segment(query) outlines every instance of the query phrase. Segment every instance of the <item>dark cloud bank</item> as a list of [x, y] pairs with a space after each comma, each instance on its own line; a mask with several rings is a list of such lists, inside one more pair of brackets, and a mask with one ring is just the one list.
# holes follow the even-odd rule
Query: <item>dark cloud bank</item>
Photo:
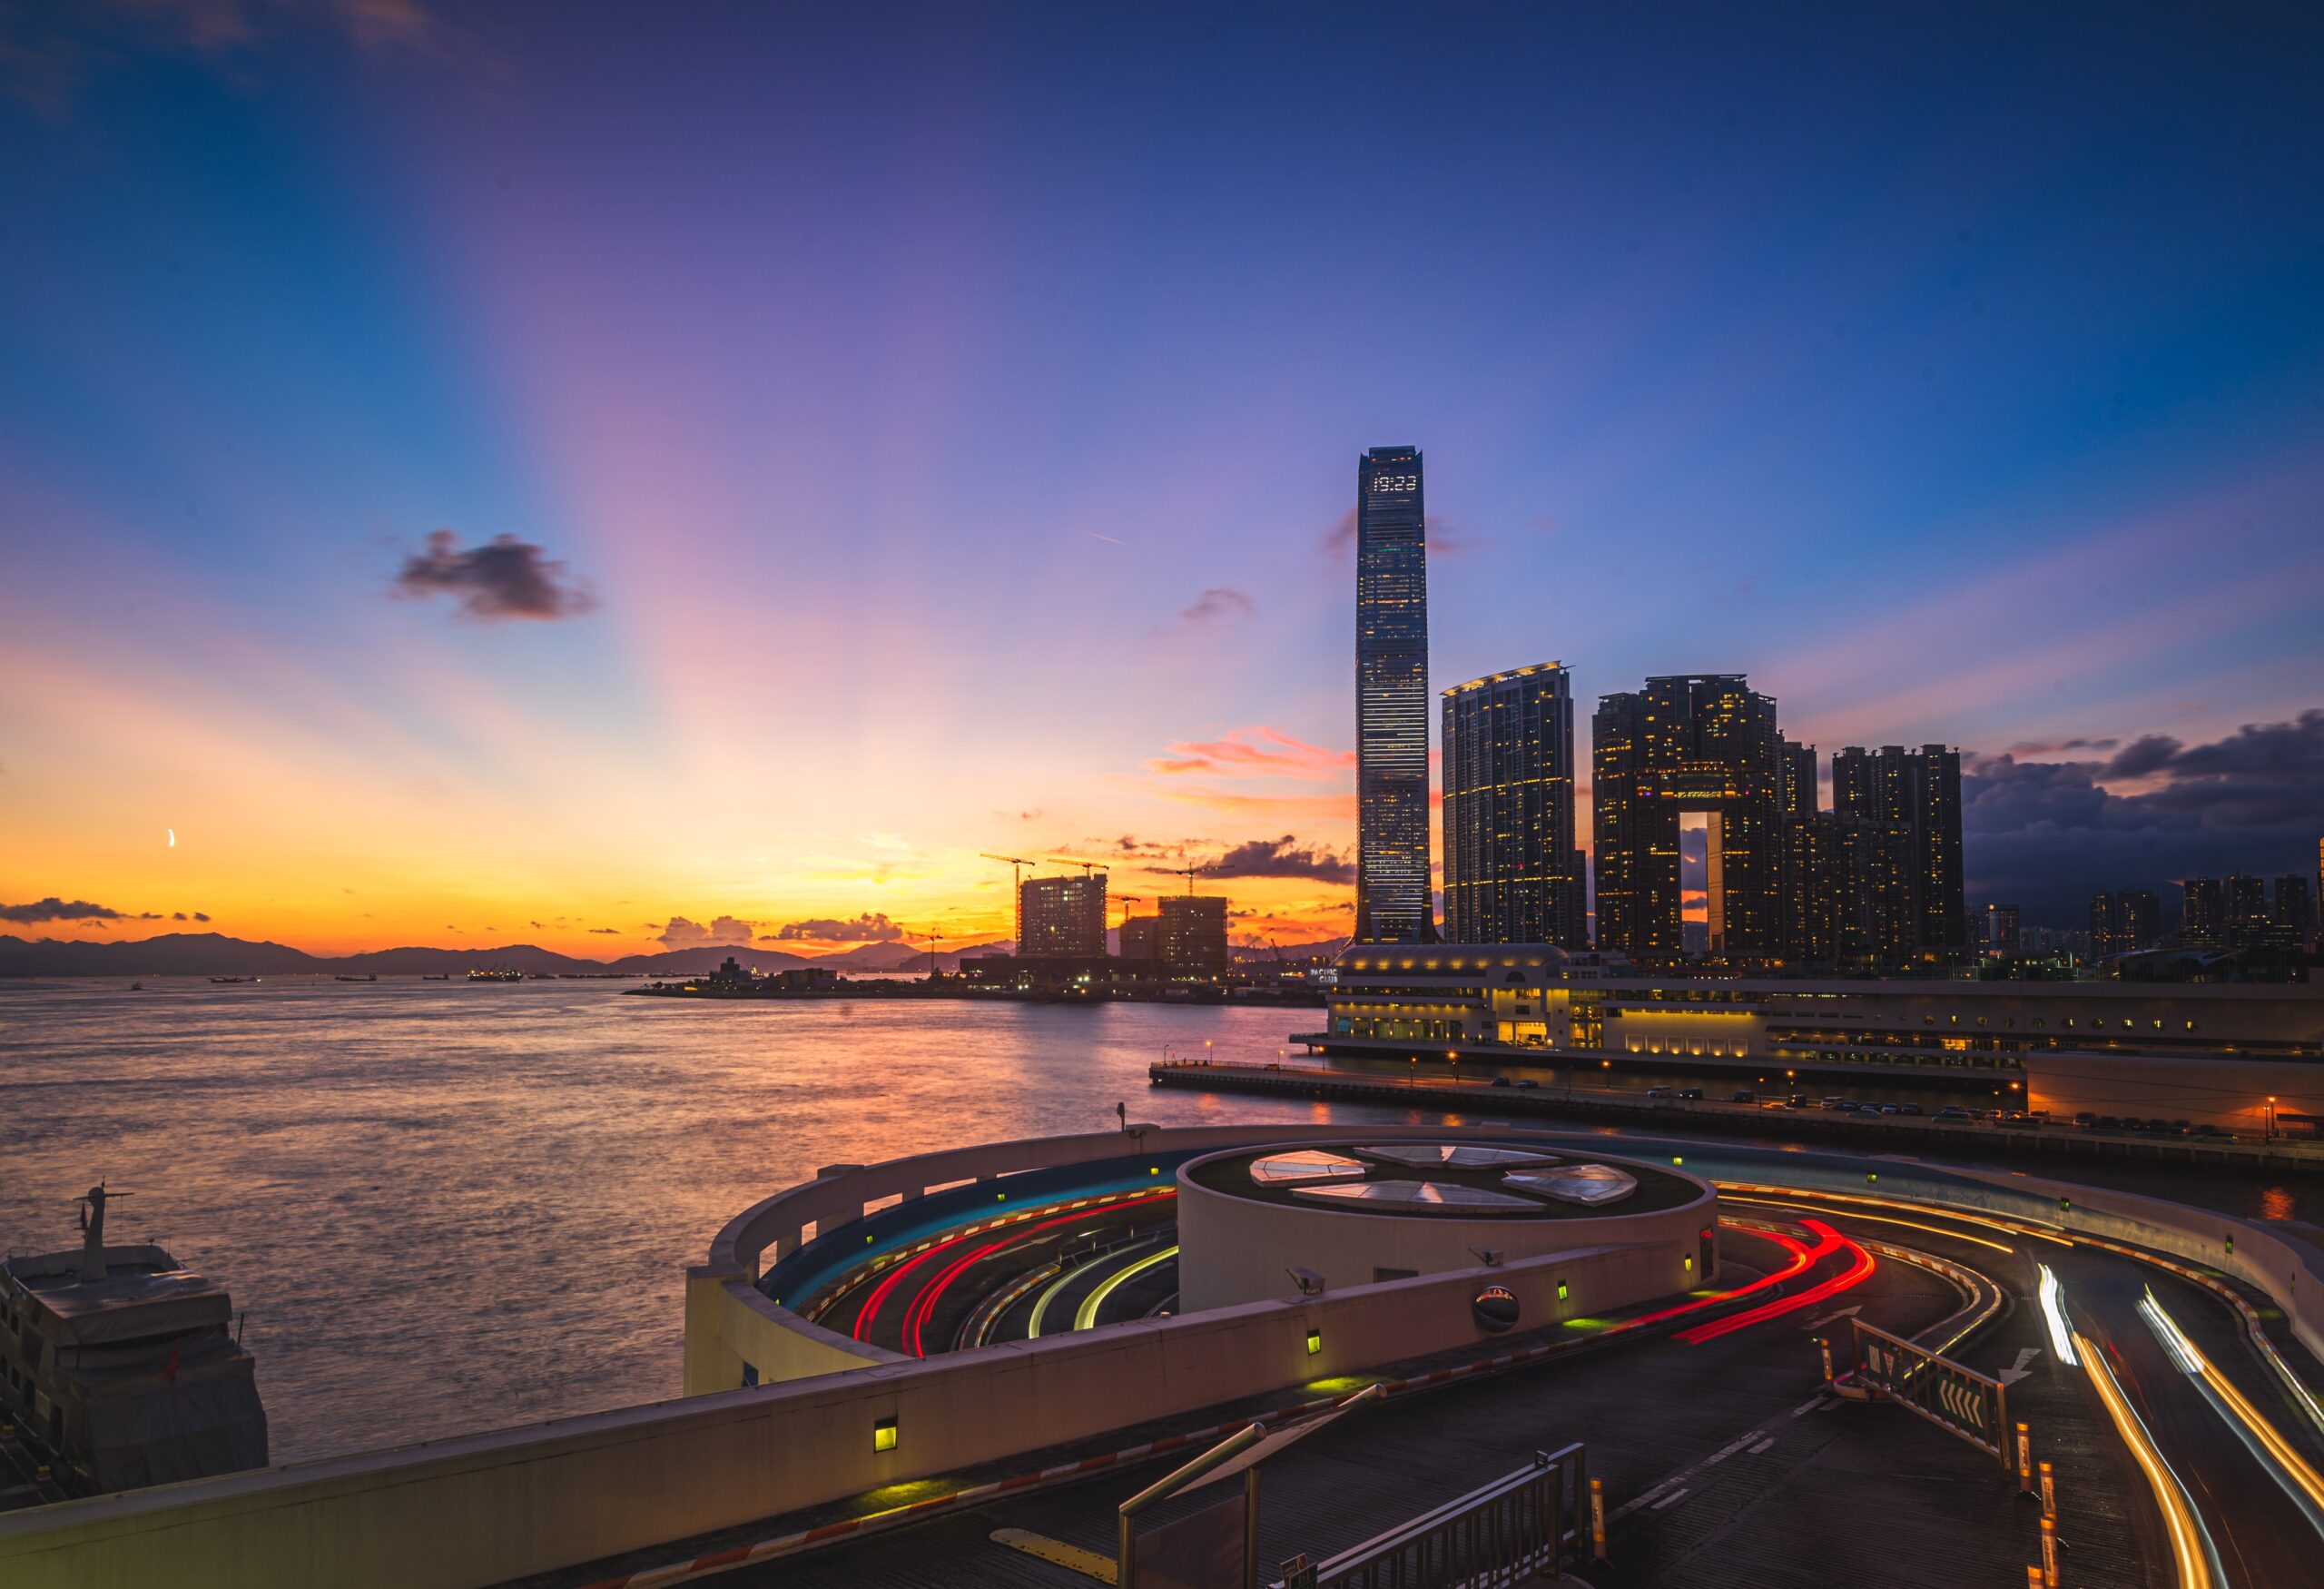
[[[2070, 742], [2067, 747], [2111, 750], [2102, 760], [2039, 761], [2010, 754], [1970, 760], [1964, 775], [1965, 844], [1972, 903], [1993, 901], [2019, 903], [2031, 921], [2063, 926], [2081, 925], [2090, 894], [2102, 888], [2153, 887], [2171, 903], [2171, 883], [2193, 875], [2313, 873], [2324, 825], [2324, 709], [2310, 709], [2290, 722], [2245, 725], [2223, 739], [2193, 746], [2158, 734], [2124, 742]], [[2116, 794], [2115, 787], [2143, 785], [2142, 792]]]

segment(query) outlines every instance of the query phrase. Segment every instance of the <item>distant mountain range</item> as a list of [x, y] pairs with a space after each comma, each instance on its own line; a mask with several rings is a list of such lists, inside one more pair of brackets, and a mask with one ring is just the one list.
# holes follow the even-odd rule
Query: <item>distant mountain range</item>
[[[729, 955], [763, 973], [810, 965], [862, 973], [927, 972], [929, 953], [902, 943], [864, 944], [840, 953], [812, 957], [752, 944], [711, 944], [601, 962], [522, 944], [476, 950], [405, 947], [339, 957], [319, 957], [279, 943], [241, 940], [213, 933], [162, 934], [143, 940], [115, 943], [34, 940], [0, 934], [0, 977], [213, 975], [255, 976], [378, 974], [382, 976], [463, 975], [472, 968], [502, 968], [539, 975], [634, 974], [650, 976], [694, 976], [714, 970]], [[1007, 952], [1014, 945], [1001, 942], [942, 952], [935, 957], [938, 969], [957, 970], [961, 955]]]

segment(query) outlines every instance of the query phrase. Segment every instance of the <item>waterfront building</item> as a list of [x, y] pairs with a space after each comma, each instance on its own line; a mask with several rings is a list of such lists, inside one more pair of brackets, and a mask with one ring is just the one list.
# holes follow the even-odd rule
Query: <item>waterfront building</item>
[[1784, 761], [1773, 699], [1751, 692], [1743, 675], [1649, 677], [1642, 690], [1602, 696], [1593, 721], [1593, 798], [1598, 945], [1644, 961], [1672, 962], [1685, 957], [1679, 839], [1682, 813], [1702, 813], [1708, 835], [1707, 952], [1712, 958], [1734, 961], [1771, 958], [1780, 953]]
[[[1905, 979], [1667, 979], [1607, 953], [1568, 954], [1551, 945], [1437, 945], [1419, 948], [1354, 945], [1336, 962], [1323, 1030], [1300, 1036], [1311, 1050], [1334, 1057], [1444, 1067], [1479, 1062], [1726, 1074], [1750, 1090], [1808, 1091], [1811, 1077], [1914, 1087], [1957, 1088], [2051, 1110], [2205, 1120], [2258, 1131], [2270, 1097], [2317, 1099], [2324, 1051], [2324, 987], [2293, 984]], [[2300, 1103], [2299, 1120], [2324, 1106]]]
[[1544, 663], [1487, 676], [1445, 690], [1443, 700], [1445, 930], [1462, 942], [1552, 942], [1580, 949], [1584, 882], [1575, 864], [1572, 715], [1569, 674], [1561, 663]]
[[2193, 877], [2181, 881], [2182, 903], [2180, 941], [2188, 947], [2221, 949], [2227, 947], [2228, 934], [2224, 894], [2217, 878]]
[[1872, 755], [1858, 746], [1846, 747], [1835, 756], [1833, 765], [1834, 810], [1880, 823], [1900, 824], [1909, 830], [1909, 853], [1905, 858], [1905, 887], [1910, 902], [1913, 956], [1925, 963], [1947, 963], [1963, 957], [1967, 941], [1963, 863], [1959, 752], [1939, 745], [1925, 745], [1915, 751], [1891, 745]]
[[1356, 684], [1357, 687], [1358, 834], [1355, 937], [1361, 941], [1422, 943], [1435, 937], [1431, 893], [1425, 528], [1422, 454], [1410, 446], [1371, 449], [1359, 460], [1357, 513]]
[[1101, 956], [1106, 952], [1108, 875], [1099, 870], [1080, 875], [1026, 879], [1019, 886], [1019, 939], [1016, 952], [1019, 958]]
[[1216, 980], [1225, 977], [1228, 963], [1226, 899], [1223, 896], [1182, 895], [1161, 899], [1156, 933], [1157, 957], [1165, 973], [1174, 980]]

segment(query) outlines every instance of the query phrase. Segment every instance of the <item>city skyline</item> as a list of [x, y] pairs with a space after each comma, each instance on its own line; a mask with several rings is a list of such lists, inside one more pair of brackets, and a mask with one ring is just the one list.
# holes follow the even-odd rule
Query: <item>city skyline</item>
[[[1752, 24], [1704, 13], [1684, 49], [1651, 49], [1614, 24], [1443, 20], [1398, 61], [1262, 17], [1009, 41], [933, 12], [907, 54], [834, 18], [665, 32], [650, 74], [613, 21], [404, 9], [395, 27], [251, 11], [234, 30], [100, 5], [7, 22], [0, 196], [21, 216], [0, 267], [20, 314], [0, 334], [0, 933], [96, 940], [207, 930], [326, 952], [527, 942], [604, 958], [698, 941], [828, 947], [937, 931], [949, 944], [1009, 936], [1012, 879], [984, 851], [1108, 860], [1118, 893], [1154, 895], [1188, 864], [1233, 900], [1235, 937], [1312, 941], [1348, 930], [1358, 841], [1346, 660], [1355, 546], [1344, 459], [1394, 437], [1429, 453], [1434, 671], [1456, 679], [1562, 656], [1581, 704], [1678, 671], [1747, 674], [1803, 743], [1961, 746], [1968, 903], [2015, 903], [2028, 925], [2078, 926], [2093, 893], [2312, 865], [2324, 780], [2314, 502], [2324, 493], [2324, 311], [2312, 289], [2324, 140], [2290, 52], [2135, 16], [2094, 39], [2062, 18], [2014, 18], [2009, 71], [1964, 29], [1830, 14]], [[1181, 84], [1216, 65], [1226, 115], [1187, 116]], [[641, 129], [603, 116], [629, 85], [655, 95]], [[1391, 78], [1416, 114], [1384, 127], [1372, 97]]]

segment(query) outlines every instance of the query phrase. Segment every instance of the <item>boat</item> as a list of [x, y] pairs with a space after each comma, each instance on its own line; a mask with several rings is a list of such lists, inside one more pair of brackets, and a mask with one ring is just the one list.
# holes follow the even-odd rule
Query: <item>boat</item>
[[422, 973], [421, 980], [440, 981], [450, 981], [450, 973]]
[[376, 972], [364, 975], [335, 974], [334, 980], [340, 982], [361, 983], [376, 982], [378, 979]]
[[212, 976], [207, 980], [213, 984], [253, 984], [263, 981], [260, 976]]
[[142, 982], [134, 982], [129, 986], [129, 991], [143, 991], [143, 986]]
[[76, 1494], [110, 1493], [266, 1466], [269, 1426], [255, 1385], [253, 1358], [240, 1345], [231, 1297], [221, 1286], [186, 1269], [159, 1245], [107, 1246], [104, 1232], [107, 1205], [121, 1195], [98, 1183], [82, 1200], [83, 1244], [80, 1249], [6, 1258], [0, 1268], [0, 1398], [63, 1490]]
[[486, 969], [470, 969], [466, 979], [471, 982], [515, 982], [524, 981], [524, 973], [518, 971], [504, 968]]

